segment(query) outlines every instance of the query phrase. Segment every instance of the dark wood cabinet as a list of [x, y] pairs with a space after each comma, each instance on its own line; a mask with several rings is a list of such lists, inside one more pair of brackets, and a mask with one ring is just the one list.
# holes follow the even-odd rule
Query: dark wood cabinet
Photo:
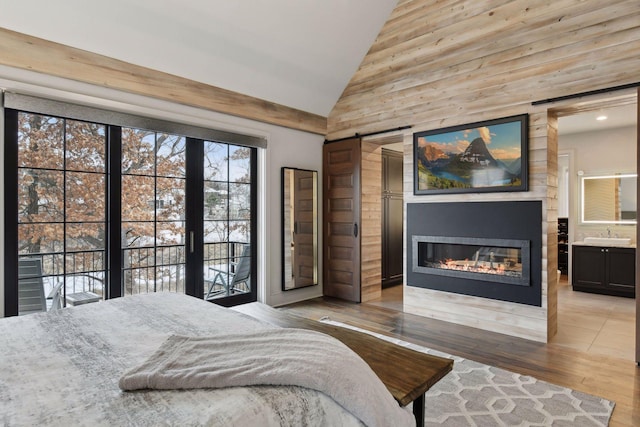
[[573, 290], [628, 297], [635, 297], [635, 248], [589, 246], [583, 245], [573, 245], [572, 272], [572, 284]]
[[382, 287], [384, 288], [402, 283], [403, 273], [403, 173], [403, 153], [382, 149], [382, 269]]

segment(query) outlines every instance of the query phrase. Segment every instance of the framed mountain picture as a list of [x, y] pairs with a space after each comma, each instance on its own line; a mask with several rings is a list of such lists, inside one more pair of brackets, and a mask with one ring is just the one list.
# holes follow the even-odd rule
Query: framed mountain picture
[[520, 115], [422, 132], [414, 133], [414, 195], [450, 193], [518, 191], [527, 191], [528, 114]]

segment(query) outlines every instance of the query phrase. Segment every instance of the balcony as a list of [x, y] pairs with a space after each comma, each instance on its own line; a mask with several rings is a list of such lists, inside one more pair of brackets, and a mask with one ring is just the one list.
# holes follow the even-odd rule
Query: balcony
[[[104, 250], [93, 250], [61, 253], [19, 254], [19, 264], [24, 265], [29, 260], [37, 260], [35, 271], [27, 272], [22, 268], [19, 275], [19, 292], [37, 294], [32, 296], [45, 302], [38, 311], [51, 309], [54, 298], [54, 290], [58, 287], [63, 305], [67, 305], [66, 295], [82, 293], [94, 293], [104, 300], [107, 274]], [[123, 284], [123, 296], [154, 292], [185, 292], [185, 245], [171, 245], [159, 247], [143, 247], [122, 249], [123, 266], [122, 270]], [[225, 271], [232, 276], [243, 252], [246, 243], [234, 241], [226, 242], [208, 243], [204, 245], [204, 263], [203, 267], [204, 293], [208, 293], [214, 271]], [[214, 299], [226, 296], [224, 292], [219, 292], [208, 299]], [[248, 286], [235, 291], [250, 291]]]

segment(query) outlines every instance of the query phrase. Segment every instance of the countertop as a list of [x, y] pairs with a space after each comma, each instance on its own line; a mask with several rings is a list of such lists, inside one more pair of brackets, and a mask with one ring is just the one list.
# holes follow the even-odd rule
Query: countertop
[[636, 248], [636, 244], [625, 245], [607, 244], [603, 244], [595, 243], [580, 241], [575, 241], [577, 242], [572, 242], [571, 245], [582, 246], [586, 246], [607, 247], [614, 247], [627, 248], [631, 248], [635, 249]]

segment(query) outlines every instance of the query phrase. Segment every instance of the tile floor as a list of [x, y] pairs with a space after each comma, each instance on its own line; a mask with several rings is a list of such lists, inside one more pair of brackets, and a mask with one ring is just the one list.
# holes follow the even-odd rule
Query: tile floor
[[590, 353], [617, 357], [627, 360], [634, 360], [635, 332], [635, 299], [602, 295], [573, 291], [564, 275], [560, 282], [558, 290], [558, 334], [550, 341], [555, 344], [569, 347]]
[[[554, 344], [571, 348], [590, 353], [616, 357], [626, 360], [635, 360], [635, 299], [610, 296], [574, 291], [568, 283], [566, 276], [562, 276], [560, 282], [558, 290], [558, 333], [550, 342]], [[383, 298], [366, 303], [402, 311], [402, 286], [395, 286], [383, 290]]]

